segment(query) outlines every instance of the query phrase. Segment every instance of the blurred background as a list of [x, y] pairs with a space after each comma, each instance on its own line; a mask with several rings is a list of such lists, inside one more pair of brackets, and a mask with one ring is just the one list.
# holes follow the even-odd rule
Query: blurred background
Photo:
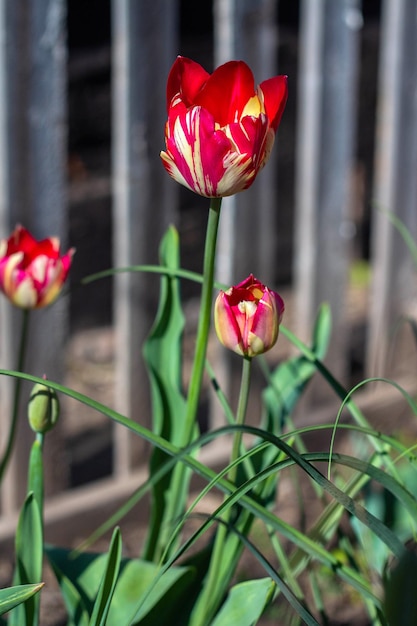
[[[169, 69], [178, 54], [189, 56], [209, 70], [230, 59], [243, 59], [252, 67], [257, 83], [279, 73], [289, 75], [289, 97], [270, 162], [247, 192], [223, 201], [217, 279], [234, 285], [251, 273], [283, 294], [286, 302], [285, 325], [308, 343], [319, 303], [329, 302], [333, 318], [333, 335], [326, 363], [348, 388], [368, 375], [393, 375], [407, 379], [415, 367], [415, 351], [410, 351], [410, 327], [397, 321], [416, 314], [416, 280], [412, 257], [387, 212], [393, 212], [417, 241], [417, 14], [415, 0], [165, 0], [88, 0], [4, 0], [0, 5], [0, 235], [5, 238], [19, 221], [38, 238], [59, 234], [63, 247], [76, 247], [69, 292], [48, 310], [34, 312], [31, 322], [31, 349], [27, 371], [69, 384], [149, 426], [147, 379], [141, 359], [141, 346], [157, 309], [158, 283], [144, 274], [123, 273], [82, 286], [83, 277], [110, 268], [157, 262], [160, 237], [171, 222], [180, 232], [182, 267], [201, 272], [208, 201], [179, 186], [165, 174], [158, 155], [164, 147], [165, 85]], [[73, 494], [72, 488], [91, 485], [93, 489], [68, 501], [73, 512], [107, 506], [110, 500], [127, 492], [148, 452], [101, 416], [64, 401], [64, 416], [50, 444], [49, 494]], [[1, 496], [4, 527], [21, 503], [25, 488], [25, 465], [31, 437], [22, 423], [18, 451]], [[13, 368], [20, 325], [19, 312], [1, 301], [0, 367]], [[195, 283], [182, 284], [187, 323], [184, 351], [192, 357], [199, 291]], [[233, 395], [233, 369], [236, 363], [212, 346], [212, 356]], [[11, 399], [10, 381], [2, 381], [2, 431], [7, 430]], [[201, 423], [207, 428], [217, 420], [207, 391], [201, 407]], [[294, 351], [283, 339], [268, 357], [273, 367]], [[309, 402], [321, 408], [333, 400], [319, 383]], [[62, 500], [51, 500], [50, 523], [69, 513]]]

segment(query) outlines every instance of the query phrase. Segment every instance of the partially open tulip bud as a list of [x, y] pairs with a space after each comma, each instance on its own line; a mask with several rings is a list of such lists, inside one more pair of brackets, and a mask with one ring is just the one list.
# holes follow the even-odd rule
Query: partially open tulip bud
[[9, 239], [0, 241], [0, 288], [13, 304], [23, 309], [34, 309], [43, 307], [52, 303], [59, 294], [66, 279], [71, 265], [74, 249], [69, 250], [65, 255], [60, 255], [60, 243], [58, 238], [52, 237], [38, 241], [22, 226], [17, 226]]
[[55, 391], [45, 385], [37, 383], [33, 388], [30, 397], [28, 407], [28, 419], [31, 429], [37, 433], [45, 433], [54, 427], [58, 420], [59, 416], [59, 402]]
[[178, 57], [169, 74], [167, 85], [167, 99], [168, 119], [165, 133], [166, 151], [160, 152], [164, 167], [175, 180], [200, 195], [207, 197], [222, 197], [231, 195], [250, 187], [258, 172], [267, 162], [274, 142], [275, 136], [287, 99], [287, 77], [282, 75], [268, 79], [255, 88], [252, 70], [242, 61], [231, 61], [219, 67], [211, 75], [197, 63], [185, 57]]
[[218, 338], [224, 346], [243, 356], [252, 357], [268, 351], [277, 341], [280, 324], [284, 310], [284, 302], [279, 295], [258, 281], [254, 276], [250, 275], [247, 279], [226, 291], [221, 291], [216, 299], [214, 312], [215, 326]]

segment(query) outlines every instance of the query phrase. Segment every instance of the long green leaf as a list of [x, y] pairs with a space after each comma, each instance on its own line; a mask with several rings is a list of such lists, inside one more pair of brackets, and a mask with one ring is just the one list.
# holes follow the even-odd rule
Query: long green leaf
[[[179, 446], [183, 442], [184, 418], [186, 402], [182, 389], [182, 337], [184, 325], [178, 279], [172, 276], [162, 275], [161, 280], [159, 306], [154, 324], [143, 348], [143, 354], [148, 370], [151, 384], [153, 431]], [[169, 525], [172, 520], [166, 520], [166, 510], [169, 505], [169, 499], [172, 495], [170, 476], [166, 474], [164, 478], [153, 484], [150, 521], [143, 555], [145, 559], [151, 560], [160, 558], [157, 547], [162, 533], [169, 533]], [[176, 270], [179, 265], [179, 240], [177, 231], [172, 227], [164, 235], [160, 248], [161, 264]], [[150, 465], [151, 473], [155, 473], [166, 461], [166, 454], [158, 448], [153, 449]], [[186, 484], [184, 480], [183, 498], [186, 493]]]
[[120, 529], [116, 528], [113, 533], [108, 555], [102, 578], [90, 621], [89, 626], [105, 626], [113, 597], [120, 569], [122, 545], [121, 540]]
[[[60, 587], [62, 597], [64, 601], [68, 614], [69, 618], [67, 626], [89, 626], [89, 622], [93, 604], [93, 599], [89, 594], [95, 590], [88, 590], [88, 594], [84, 593], [78, 582], [78, 577], [68, 573], [66, 559], [69, 555], [69, 550], [66, 551], [49, 546], [45, 546], [45, 552]], [[83, 567], [88, 567], [89, 561], [85, 565], [83, 562]]]
[[41, 583], [21, 585], [0, 589], [0, 615], [3, 615], [12, 609], [31, 598], [32, 596], [40, 591], [44, 585], [42, 581]]
[[[291, 415], [310, 381], [317, 371], [316, 363], [302, 354], [283, 361], [271, 374], [268, 370], [264, 359], [261, 363], [268, 385], [262, 394], [263, 409], [262, 424], [263, 429], [278, 436], [283, 432], [285, 426], [291, 426]], [[319, 309], [314, 325], [311, 350], [317, 359], [323, 359], [326, 354], [330, 340], [331, 328], [331, 313], [328, 304], [323, 304]], [[265, 449], [251, 461], [255, 471], [258, 472], [277, 460], [277, 450], [271, 447]], [[262, 485], [262, 493], [256, 494], [265, 505], [274, 503], [277, 489], [277, 481], [273, 479]], [[239, 473], [237, 483], [240, 484], [249, 476], [242, 465], [242, 469]], [[295, 441], [301, 452], [305, 451], [301, 440], [295, 432]]]
[[[85, 395], [52, 381], [46, 381], [33, 375], [8, 370], [0, 369], [0, 375], [16, 377], [35, 383], [45, 384], [69, 397], [79, 401], [124, 426], [137, 435], [156, 446], [185, 464], [197, 474], [207, 480], [211, 480], [216, 477], [216, 473], [193, 457], [185, 453], [172, 444], [143, 426], [120, 414], [107, 406], [92, 399]], [[281, 534], [297, 546], [307, 551], [315, 558], [327, 565], [374, 602], [378, 603], [367, 582], [355, 572], [341, 563], [325, 549], [272, 513], [242, 491], [238, 498], [240, 506], [244, 507], [262, 520], [275, 531]], [[235, 487], [225, 479], [221, 479], [217, 484], [217, 488], [227, 494], [233, 493]], [[258, 429], [249, 429], [255, 436], [266, 435]], [[224, 427], [221, 432], [232, 432], [232, 427]]]
[[[288, 451], [292, 461], [304, 468], [306, 463], [310, 466], [308, 473], [321, 483], [328, 492], [345, 508], [355, 515], [389, 546], [392, 552], [397, 556], [401, 555], [403, 551], [403, 546], [385, 525], [358, 504], [353, 501], [348, 495], [342, 492], [333, 485], [329, 485], [327, 480], [308, 462], [307, 456], [312, 460], [328, 460], [328, 454], [320, 453], [312, 453], [302, 458], [295, 452]], [[393, 491], [413, 510], [415, 505], [406, 490], [391, 477], [386, 475], [377, 468], [353, 458], [337, 455], [337, 461], [354, 468], [368, 473], [377, 480], [382, 480], [382, 484]], [[378, 602], [368, 586], [366, 586], [363, 579], [350, 569], [339, 563], [337, 565], [333, 564], [332, 569], [356, 588], [363, 594], [371, 599], [378, 607]], [[245, 490], [239, 488], [210, 516], [190, 540], [194, 541], [213, 521], [220, 516], [226, 507], [233, 506], [234, 502], [239, 502]], [[303, 549], [313, 557], [322, 560], [323, 554], [319, 555], [311, 546], [307, 547], [305, 542]], [[260, 475], [249, 481], [244, 489], [248, 491], [249, 484], [264, 478]], [[262, 473], [266, 476], [277, 469], [272, 467]], [[287, 465], [283, 461], [282, 466]], [[306, 536], [303, 541], [307, 541]]]
[[[42, 578], [43, 540], [42, 520], [38, 504], [32, 491], [27, 497], [21, 510], [16, 531], [15, 542], [16, 567], [14, 577], [14, 584], [21, 585], [40, 583]], [[10, 617], [10, 626], [37, 626], [39, 617], [39, 595], [34, 595], [23, 604], [13, 610]]]
[[[155, 432], [162, 434], [168, 433], [171, 437], [170, 441], [181, 441], [181, 432], [183, 428], [181, 412], [185, 403], [185, 399], [182, 389], [182, 338], [184, 326], [184, 316], [182, 312], [178, 278], [169, 276], [162, 276], [158, 311], [151, 331], [143, 346], [143, 355], [149, 371], [153, 406], [153, 424]], [[176, 269], [179, 264], [179, 240], [177, 231], [171, 226], [163, 237], [160, 247], [160, 258], [162, 263], [171, 268]]]
[[[233, 532], [239, 537], [242, 542], [259, 562], [275, 584], [275, 588], [278, 588], [288, 601], [293, 608], [295, 612], [303, 621], [308, 626], [319, 626], [319, 624], [300, 600], [293, 592], [285, 580], [281, 577], [268, 560], [249, 539], [234, 528], [232, 528]], [[268, 604], [273, 598], [273, 593], [274, 589], [271, 585], [270, 590], [270, 595], [267, 599]]]

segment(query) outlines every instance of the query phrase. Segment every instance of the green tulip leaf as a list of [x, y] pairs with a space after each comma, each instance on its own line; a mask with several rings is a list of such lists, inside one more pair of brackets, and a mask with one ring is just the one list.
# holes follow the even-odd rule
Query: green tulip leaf
[[21, 585], [12, 586], [8, 588], [0, 589], [0, 615], [4, 615], [4, 614], [22, 603], [27, 601], [34, 595], [40, 591], [44, 585], [43, 581], [42, 583]]
[[[30, 492], [25, 501], [20, 514], [16, 532], [15, 541], [16, 566], [13, 581], [15, 585], [37, 584], [41, 582], [42, 574], [43, 548], [43, 535], [41, 515], [38, 504], [33, 492]], [[38, 621], [39, 596], [32, 595], [26, 602], [13, 610], [10, 617], [10, 626], [36, 626]]]
[[[186, 402], [182, 389], [182, 338], [184, 326], [184, 316], [182, 311], [178, 277], [163, 275], [160, 280], [160, 293], [159, 306], [154, 324], [143, 348], [143, 354], [150, 378], [152, 403], [153, 431], [180, 447], [183, 443], [184, 417]], [[164, 478], [153, 484], [151, 514], [149, 526], [149, 534], [145, 543], [144, 558], [151, 560], [155, 558], [155, 553], [162, 529], [168, 527], [172, 520], [165, 519], [165, 511], [169, 509], [169, 500], [172, 495], [170, 474], [166, 474]], [[177, 231], [171, 226], [163, 237], [160, 248], [160, 263], [174, 270], [179, 267], [179, 239]], [[154, 447], [150, 463], [151, 472], [155, 473], [167, 460], [167, 455]], [[186, 485], [184, 480], [184, 499], [186, 492]]]
[[16, 558], [18, 566], [16, 574], [20, 579], [21, 584], [35, 583], [40, 582], [42, 571], [43, 546], [42, 541], [43, 537], [41, 516], [39, 508], [33, 492], [29, 492], [21, 511], [17, 527], [15, 540]]
[[237, 584], [231, 589], [225, 602], [213, 622], [211, 626], [252, 626], [257, 623], [264, 611], [266, 606], [270, 600], [276, 584], [269, 578], [262, 579], [252, 580]]
[[[45, 551], [58, 580], [70, 619], [69, 626], [92, 626], [92, 624], [104, 624], [104, 621], [91, 621], [97, 606], [104, 607], [105, 589], [114, 592], [107, 608], [107, 626], [133, 626], [137, 623], [143, 626], [149, 626], [168, 622], [171, 614], [179, 615], [194, 592], [194, 587], [198, 578], [196, 568], [191, 566], [173, 567], [157, 579], [160, 568], [155, 564], [139, 559], [122, 559], [120, 563], [120, 571], [115, 585], [115, 566], [117, 562], [118, 542], [109, 557], [105, 554], [83, 553], [75, 556], [67, 549], [48, 546]], [[100, 586], [103, 590], [100, 601]], [[100, 618], [105, 618], [103, 611]], [[182, 623], [178, 616], [178, 624]]]
[[122, 545], [120, 531], [117, 527], [113, 533], [108, 555], [103, 576], [100, 585], [98, 594], [94, 606], [93, 613], [91, 617], [89, 626], [105, 626], [110, 608], [118, 577], [120, 568]]

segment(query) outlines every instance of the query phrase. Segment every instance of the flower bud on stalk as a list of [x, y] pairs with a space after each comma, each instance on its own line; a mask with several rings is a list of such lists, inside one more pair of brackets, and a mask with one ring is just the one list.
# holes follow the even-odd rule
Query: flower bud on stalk
[[55, 391], [45, 385], [37, 383], [33, 388], [30, 397], [28, 407], [28, 418], [30, 426], [35, 433], [45, 433], [53, 428], [57, 422], [59, 417], [59, 402]]
[[245, 357], [252, 357], [264, 353], [273, 347], [277, 340], [279, 331], [279, 327], [284, 310], [284, 302], [279, 295], [261, 283], [251, 274], [248, 278], [225, 292], [221, 291], [216, 299], [214, 312], [215, 326], [218, 338], [224, 346]]

